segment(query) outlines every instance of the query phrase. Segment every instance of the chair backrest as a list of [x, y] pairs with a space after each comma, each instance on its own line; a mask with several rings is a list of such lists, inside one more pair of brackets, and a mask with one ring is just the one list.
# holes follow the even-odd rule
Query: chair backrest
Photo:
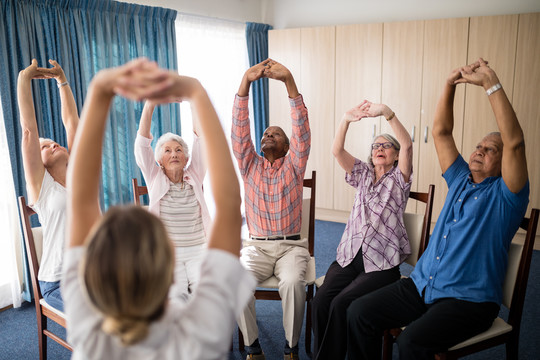
[[140, 196], [148, 194], [148, 190], [146, 186], [139, 186], [138, 183], [137, 178], [132, 178], [132, 186], [134, 202], [136, 205], [140, 205]]
[[411, 248], [411, 255], [406, 259], [406, 263], [415, 266], [418, 260], [426, 248], [429, 241], [433, 203], [434, 197], [435, 185], [431, 184], [428, 188], [428, 192], [410, 192], [409, 198], [425, 203], [425, 210], [424, 214], [404, 213], [403, 218], [409, 241]]
[[23, 235], [30, 271], [33, 292], [37, 303], [42, 297], [39, 286], [38, 277], [40, 260], [41, 260], [43, 236], [41, 227], [32, 228], [31, 225], [30, 216], [35, 215], [34, 210], [27, 205], [24, 195], [18, 198], [19, 212], [20, 218], [23, 230]]
[[508, 257], [508, 266], [503, 288], [503, 304], [510, 309], [508, 319], [508, 323], [519, 330], [529, 273], [532, 254], [534, 249], [534, 245], [540, 212], [540, 210], [532, 208], [530, 217], [522, 220], [520, 227], [526, 231], [525, 239], [523, 245], [512, 242], [510, 245]]
[[309, 192], [309, 197], [304, 197], [302, 207], [302, 215], [301, 238], [308, 238], [309, 250], [311, 256], [315, 255], [314, 254], [314, 239], [315, 217], [316, 183], [316, 171], [312, 171], [311, 179], [304, 179], [303, 184], [304, 188], [308, 190], [304, 192]]

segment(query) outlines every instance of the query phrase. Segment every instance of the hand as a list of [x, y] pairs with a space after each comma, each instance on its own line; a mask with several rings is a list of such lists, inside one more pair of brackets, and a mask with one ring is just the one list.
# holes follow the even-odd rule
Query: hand
[[92, 87], [104, 95], [112, 98], [116, 93], [130, 99], [138, 101], [149, 98], [153, 95], [160, 92], [165, 88], [171, 86], [171, 81], [168, 75], [168, 71], [159, 68], [156, 63], [144, 58], [139, 58], [119, 67], [102, 70], [96, 74], [92, 81]]
[[283, 65], [271, 59], [267, 59], [267, 61], [264, 72], [264, 76], [271, 79], [279, 80], [285, 82], [291, 79], [292, 75], [290, 71]]
[[29, 79], [27, 80], [36, 79], [45, 79], [49, 78], [49, 74], [42, 68], [38, 68], [36, 59], [32, 59], [31, 65], [24, 69], [19, 72], [19, 77], [23, 79]]
[[362, 103], [352, 108], [345, 113], [343, 117], [343, 120], [349, 123], [351, 122], [355, 122], [361, 120], [361, 119], [369, 116], [368, 112], [366, 110], [368, 103], [367, 99], [366, 101], [365, 99]]
[[499, 82], [498, 78], [495, 72], [486, 64], [489, 64], [480, 57], [475, 63], [462, 67], [460, 71], [461, 77], [456, 80], [455, 83], [467, 83], [475, 85], [484, 87], [484, 89], [488, 89]]
[[47, 77], [45, 78], [52, 78], [56, 79], [58, 83], [62, 83], [66, 81], [67, 80], [64, 72], [61, 66], [54, 60], [50, 59], [49, 62], [54, 67], [50, 68], [39, 68], [37, 69]]
[[265, 60], [251, 67], [245, 72], [244, 76], [250, 83], [255, 81], [263, 77], [265, 77], [265, 71], [269, 62], [270, 62], [270, 58]]

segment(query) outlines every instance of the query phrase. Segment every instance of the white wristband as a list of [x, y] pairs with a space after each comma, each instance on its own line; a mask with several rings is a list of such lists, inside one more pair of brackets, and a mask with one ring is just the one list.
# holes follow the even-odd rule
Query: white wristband
[[67, 80], [66, 82], [60, 83], [57, 84], [58, 88], [60, 88], [66, 85], [68, 85], [68, 84]]
[[503, 86], [499, 83], [497, 83], [486, 91], [486, 93], [488, 96], [501, 89], [502, 87]]

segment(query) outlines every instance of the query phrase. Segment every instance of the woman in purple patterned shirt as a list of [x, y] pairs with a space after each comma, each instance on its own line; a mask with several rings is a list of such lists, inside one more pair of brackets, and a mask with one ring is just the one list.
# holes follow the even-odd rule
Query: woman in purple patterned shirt
[[[346, 354], [347, 327], [346, 322], [346, 311], [352, 301], [372, 291], [400, 279], [399, 266], [411, 252], [402, 217], [408, 200], [412, 179], [412, 144], [410, 136], [391, 109], [383, 104], [373, 104], [365, 99], [361, 104], [346, 112], [338, 128], [334, 141], [332, 151], [338, 162], [346, 172], [345, 181], [357, 189], [353, 207], [340, 243], [338, 247], [336, 260], [330, 266], [326, 275], [324, 284], [319, 288], [313, 301], [313, 316], [316, 359], [344, 359]], [[359, 121], [365, 117], [385, 116], [397, 138], [387, 134], [377, 135], [371, 145], [371, 153], [367, 162], [359, 160], [344, 149], [345, 139], [350, 123]]]

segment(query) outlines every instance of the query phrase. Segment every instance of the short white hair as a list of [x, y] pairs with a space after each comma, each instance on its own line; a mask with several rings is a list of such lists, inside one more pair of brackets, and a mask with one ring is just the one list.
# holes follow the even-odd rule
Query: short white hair
[[[381, 137], [390, 142], [397, 151], [399, 154], [400, 148], [400, 144], [396, 138], [391, 135], [387, 133], [382, 133], [384, 134], [380, 134], [373, 137], [372, 142], [370, 145], [370, 152], [368, 158], [368, 163], [372, 165], [373, 167], [372, 154], [372, 150], [371, 146], [377, 139], [377, 138]], [[398, 160], [396, 160], [393, 165], [393, 166], [397, 166], [398, 162]]]
[[185, 141], [179, 135], [169, 132], [162, 135], [158, 140], [155, 147], [154, 153], [156, 162], [160, 163], [163, 156], [163, 146], [166, 142], [171, 141], [175, 141], [179, 143], [182, 148], [185, 155], [188, 160], [189, 158], [189, 148]]

